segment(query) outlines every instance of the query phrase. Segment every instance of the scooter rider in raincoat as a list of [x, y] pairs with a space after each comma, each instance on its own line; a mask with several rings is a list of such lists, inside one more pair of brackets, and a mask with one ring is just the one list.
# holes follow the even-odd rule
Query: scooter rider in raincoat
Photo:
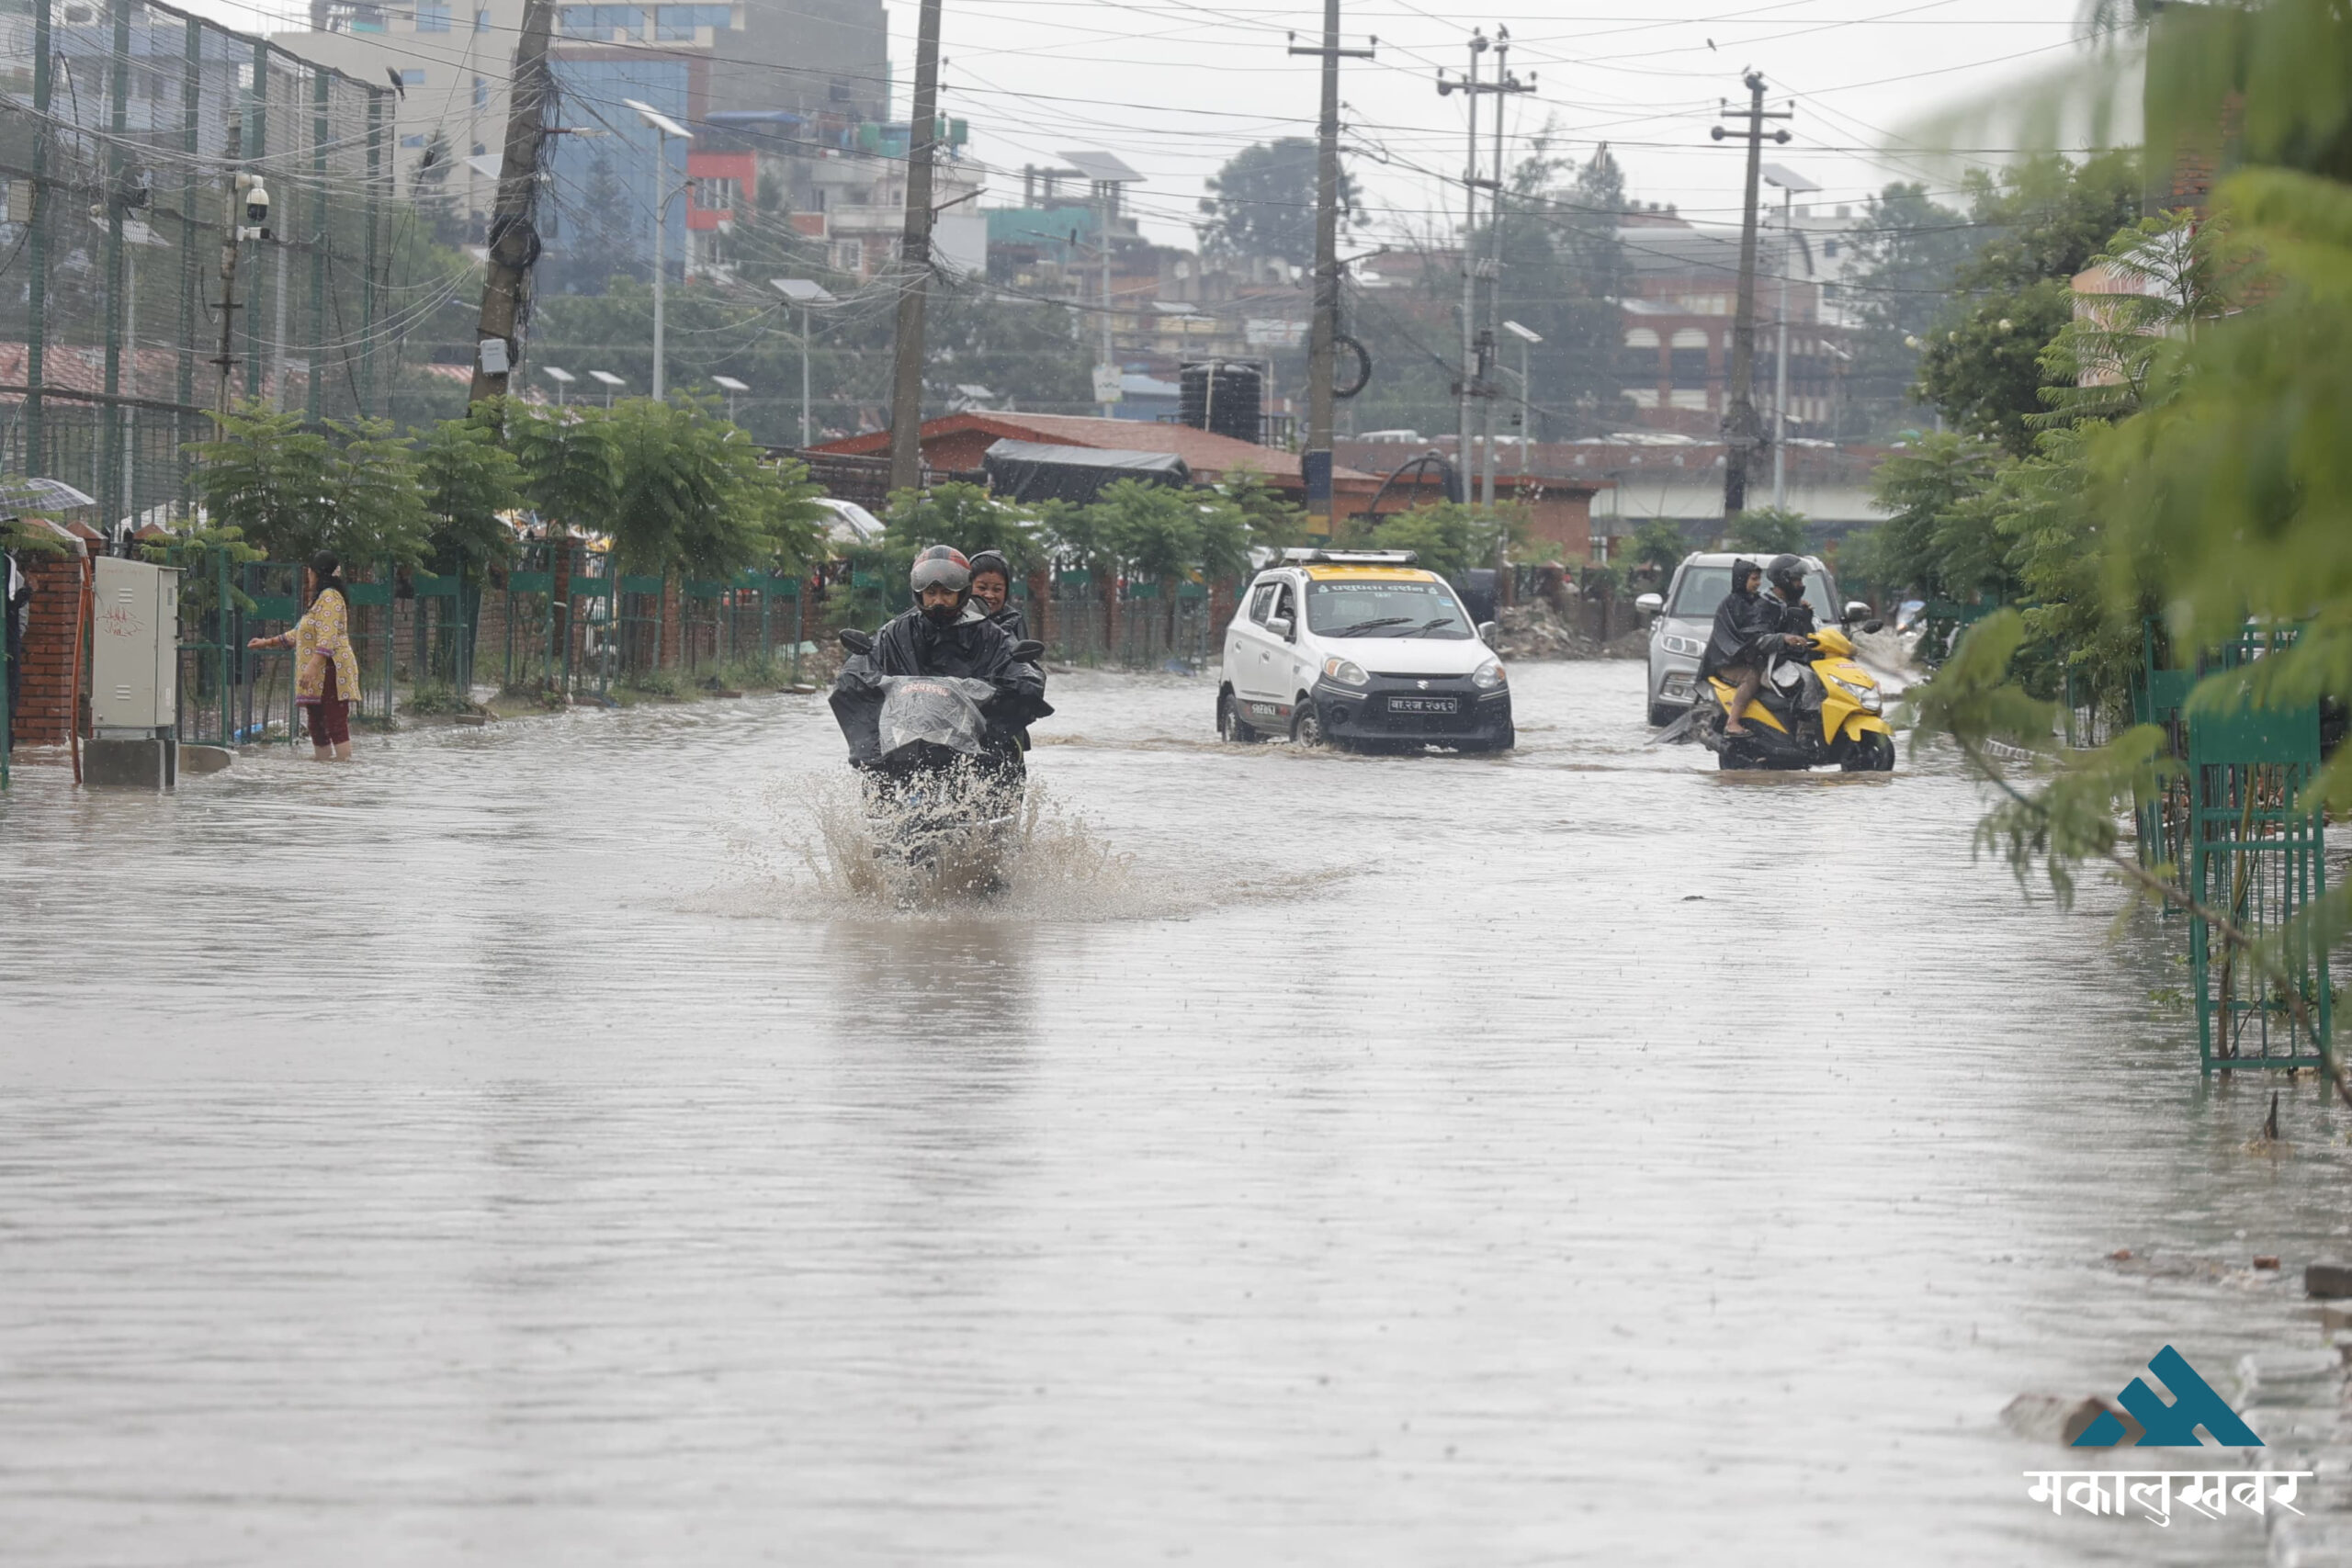
[[970, 558], [972, 576], [972, 596], [984, 615], [1016, 642], [1029, 637], [1023, 611], [1008, 601], [1012, 571], [1009, 561], [1001, 552], [992, 549], [977, 552]]
[[1786, 601], [1769, 601], [1758, 591], [1764, 571], [1752, 561], [1741, 558], [1733, 563], [1731, 590], [1718, 606], [1711, 637], [1701, 664], [1700, 679], [1720, 676], [1736, 683], [1724, 731], [1728, 736], [1746, 736], [1748, 732], [1739, 721], [1760, 687], [1765, 662], [1771, 653], [1803, 641], [1781, 631], [1781, 610]]

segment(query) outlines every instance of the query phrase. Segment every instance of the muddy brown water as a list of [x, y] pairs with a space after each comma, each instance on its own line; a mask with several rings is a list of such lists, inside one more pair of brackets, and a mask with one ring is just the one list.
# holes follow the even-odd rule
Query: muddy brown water
[[[1034, 767], [1058, 802], [1062, 858], [989, 910], [908, 914], [826, 891], [801, 858], [840, 747], [819, 700], [785, 697], [366, 739], [351, 768], [255, 758], [166, 797], [75, 795], [56, 769], [24, 769], [0, 820], [0, 1556], [14, 1564], [1356, 1562], [2258, 1562], [2260, 1536], [2242, 1523], [2055, 1520], [2025, 1501], [2019, 1471], [2064, 1459], [2006, 1434], [1997, 1412], [2018, 1391], [2113, 1392], [2168, 1342], [2221, 1383], [2240, 1353], [2297, 1342], [2292, 1287], [2229, 1266], [2344, 1252], [2346, 1152], [2308, 1086], [2285, 1096], [2285, 1150], [2248, 1152], [2266, 1100], [2253, 1085], [2199, 1089], [2191, 1027], [2149, 995], [2186, 982], [2179, 937], [2094, 884], [2071, 915], [2023, 901], [2004, 868], [1971, 860], [1973, 789], [1932, 755], [1887, 779], [1719, 780], [1690, 749], [1646, 750], [1637, 664], [1521, 666], [1521, 751], [1506, 760], [1339, 758], [1216, 744], [1207, 684], [1173, 677], [1060, 677]], [[2195, 1267], [2119, 1269], [2117, 1247]]]

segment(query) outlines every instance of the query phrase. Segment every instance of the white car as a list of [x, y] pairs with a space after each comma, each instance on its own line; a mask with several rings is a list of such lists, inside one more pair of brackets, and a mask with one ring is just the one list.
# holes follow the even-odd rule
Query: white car
[[1229, 742], [1249, 742], [1272, 733], [1302, 743], [1378, 749], [1438, 745], [1464, 751], [1502, 751], [1516, 743], [1505, 667], [1489, 647], [1493, 626], [1476, 626], [1451, 586], [1436, 573], [1419, 567], [1411, 551], [1293, 550], [1254, 576], [1226, 633], [1217, 700], [1218, 731]]

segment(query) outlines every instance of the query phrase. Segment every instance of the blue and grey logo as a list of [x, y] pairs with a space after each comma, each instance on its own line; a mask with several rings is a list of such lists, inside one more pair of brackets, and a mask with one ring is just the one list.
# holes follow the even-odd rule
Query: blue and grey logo
[[2150, 1360], [2149, 1369], [2173, 1395], [2168, 1404], [2143, 1377], [2136, 1377], [2120, 1391], [2117, 1401], [2143, 1428], [2134, 1445], [2125, 1426], [2112, 1411], [2101, 1413], [2074, 1441], [2073, 1447], [2203, 1447], [2196, 1430], [2200, 1426], [2222, 1447], [2262, 1447], [2262, 1440], [2173, 1347], [2166, 1345]]

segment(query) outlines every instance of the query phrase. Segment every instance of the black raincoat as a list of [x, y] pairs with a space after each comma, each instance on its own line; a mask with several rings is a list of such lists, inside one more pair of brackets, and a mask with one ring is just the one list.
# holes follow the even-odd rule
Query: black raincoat
[[854, 657], [844, 665], [830, 702], [849, 742], [853, 762], [870, 761], [878, 751], [875, 732], [881, 694], [872, 676], [953, 676], [989, 681], [997, 694], [980, 705], [992, 728], [1011, 750], [1017, 767], [1020, 738], [1030, 724], [1054, 712], [1044, 697], [1045, 679], [1036, 666], [1012, 659], [1013, 640], [969, 604], [962, 617], [944, 628], [932, 623], [918, 605], [903, 613], [876, 632], [871, 654]]
[[1742, 559], [1733, 566], [1733, 589], [1718, 606], [1710, 639], [1701, 664], [1702, 678], [1712, 676], [1727, 666], [1746, 665], [1759, 669], [1766, 656], [1780, 646], [1782, 616], [1770, 594], [1741, 591], [1747, 577], [1760, 571], [1756, 563]]

